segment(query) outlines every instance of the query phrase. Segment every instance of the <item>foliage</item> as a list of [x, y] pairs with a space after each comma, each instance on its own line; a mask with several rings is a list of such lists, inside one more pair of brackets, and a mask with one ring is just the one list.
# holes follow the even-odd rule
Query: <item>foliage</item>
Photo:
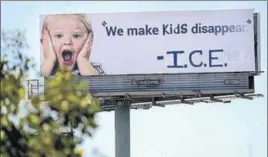
[[[93, 129], [97, 127], [95, 120], [95, 114], [100, 110], [97, 100], [93, 97], [85, 90], [86, 84], [78, 82], [74, 76], [69, 72], [62, 69], [58, 72], [56, 76], [46, 81], [46, 86], [43, 94], [31, 97], [31, 101], [29, 104], [25, 99], [25, 82], [30, 70], [34, 69], [33, 61], [25, 55], [29, 47], [26, 41], [25, 32], [20, 30], [10, 31], [2, 31], [1, 38], [1, 61], [0, 65], [1, 93], [0, 97], [1, 103], [1, 111], [0, 115], [1, 121], [0, 132], [1, 138], [0, 145], [1, 143], [0, 157], [22, 157], [26, 156], [33, 157], [62, 157], [81, 156], [81, 150], [74, 153], [73, 151], [76, 145], [83, 141], [78, 140], [71, 134], [61, 132], [72, 125], [75, 131], [81, 133], [81, 136], [91, 136]], [[25, 111], [21, 111], [23, 103], [26, 106]], [[22, 116], [20, 112], [24, 112]]]

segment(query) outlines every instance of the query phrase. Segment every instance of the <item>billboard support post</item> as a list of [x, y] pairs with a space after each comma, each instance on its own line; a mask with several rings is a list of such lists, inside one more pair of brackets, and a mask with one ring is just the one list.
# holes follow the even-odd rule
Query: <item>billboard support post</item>
[[117, 101], [115, 107], [115, 157], [130, 157], [130, 104], [123, 101]]

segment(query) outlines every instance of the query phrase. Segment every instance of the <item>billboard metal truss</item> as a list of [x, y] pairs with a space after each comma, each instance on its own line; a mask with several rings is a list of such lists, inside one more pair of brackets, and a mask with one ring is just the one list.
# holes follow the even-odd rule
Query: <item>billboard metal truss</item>
[[[124, 103], [121, 104], [130, 105], [130, 109], [149, 109], [154, 106], [163, 107], [167, 105], [180, 104], [184, 104], [193, 105], [196, 103], [231, 103], [232, 100], [237, 99], [243, 99], [252, 100], [258, 97], [263, 97], [263, 95], [254, 93], [254, 85], [253, 76], [249, 76], [244, 73], [234, 73], [227, 77], [226, 73], [218, 74], [212, 73], [214, 74], [206, 74], [212, 78], [207, 80], [207, 76], [206, 79], [201, 79], [193, 81], [194, 77], [197, 78], [197, 76], [204, 77], [204, 74], [195, 75], [187, 74], [183, 75], [188, 75], [193, 79], [186, 81], [185, 76], [181, 77], [177, 76], [177, 81], [171, 82], [172, 87], [179, 90], [171, 92], [171, 90], [165, 93], [167, 86], [162, 88], [162, 92], [158, 86], [158, 90], [154, 91], [155, 87], [146, 87], [147, 90], [153, 92], [148, 92], [144, 91], [145, 87], [139, 91], [130, 93], [126, 92], [118, 92], [114, 93], [110, 91], [113, 89], [118, 91], [118, 86], [115, 80], [120, 81], [117, 77], [124, 79], [124, 76], [118, 76], [111, 80], [111, 77], [104, 78], [96, 80], [100, 80], [107, 82], [108, 85], [103, 85], [105, 88], [101, 90], [102, 92], [97, 92], [89, 86], [88, 89], [80, 89], [83, 90], [89, 90], [90, 93], [98, 99], [102, 108], [102, 111], [113, 111], [118, 103], [116, 102], [120, 101]], [[42, 93], [39, 88], [45, 85], [39, 85], [39, 80], [28, 80], [28, 96], [37, 95]], [[234, 85], [229, 85], [224, 86], [224, 82], [229, 82], [225, 80], [238, 80], [242, 83]], [[87, 80], [88, 82], [97, 78], [95, 77], [83, 77], [77, 80]], [[184, 82], [188, 82], [188, 87], [181, 88], [179, 91], [180, 84], [187, 86]], [[102, 85], [101, 81], [97, 81], [93, 83], [99, 84], [99, 86], [103, 86]], [[184, 78], [185, 81], [180, 83], [180, 78]], [[122, 91], [124, 90], [124, 85], [121, 85]], [[128, 82], [130, 82], [133, 78], [131, 76]], [[167, 78], [169, 76], [161, 75]], [[96, 89], [98, 90], [98, 85], [96, 85]], [[105, 89], [106, 89], [111, 92], [106, 92]], [[198, 88], [203, 88], [203, 90], [199, 90]], [[129, 77], [125, 76], [125, 80]], [[215, 79], [216, 76], [219, 79]], [[127, 84], [125, 87], [127, 90]], [[204, 88], [205, 85], [208, 88]]]
[[[88, 90], [92, 95], [98, 99], [102, 107], [103, 111], [113, 111], [118, 101], [122, 101], [125, 104], [130, 104], [132, 109], [140, 109], [138, 108], [148, 109], [154, 106], [164, 107], [165, 105], [176, 104], [187, 104], [192, 105], [196, 103], [210, 103], [214, 102], [229, 103], [236, 98], [241, 98], [251, 100], [255, 97], [262, 97], [263, 95], [255, 93], [254, 79], [255, 75], [254, 73], [201, 73], [199, 74], [194, 73], [190, 74], [159, 74], [137, 75], [108, 75], [86, 76], [77, 76], [78, 81], [83, 81], [87, 83], [87, 88], [81, 90]], [[48, 80], [52, 78], [50, 77], [45, 79]]]

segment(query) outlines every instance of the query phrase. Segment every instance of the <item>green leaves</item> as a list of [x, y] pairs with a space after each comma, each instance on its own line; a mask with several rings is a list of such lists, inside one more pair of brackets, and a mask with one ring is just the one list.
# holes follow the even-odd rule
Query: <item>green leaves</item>
[[[25, 41], [25, 32], [17, 30], [9, 32], [2, 30], [1, 47], [4, 52], [4, 56], [0, 62], [1, 94], [1, 111], [0, 115], [1, 121], [0, 131], [1, 141], [0, 140], [1, 147], [0, 154], [4, 157], [21, 157], [25, 156], [38, 157], [69, 157], [73, 151], [74, 147], [80, 142], [68, 134], [63, 134], [63, 130], [70, 127], [71, 123], [76, 132], [81, 132], [81, 136], [87, 135], [91, 136], [92, 132], [97, 126], [95, 119], [95, 115], [100, 109], [98, 101], [84, 89], [88, 89], [86, 82], [78, 82], [76, 78], [69, 72], [64, 69], [60, 69], [56, 76], [46, 80], [46, 85], [43, 95], [32, 96], [29, 104], [24, 109], [19, 105], [25, 98], [25, 84], [25, 79], [29, 71], [34, 68], [34, 64], [31, 59], [26, 56], [24, 52], [27, 52], [28, 45]], [[77, 157], [81, 156], [82, 151], [80, 149], [75, 156]], [[18, 114], [23, 109], [23, 117]], [[14, 116], [16, 122], [14, 122]]]

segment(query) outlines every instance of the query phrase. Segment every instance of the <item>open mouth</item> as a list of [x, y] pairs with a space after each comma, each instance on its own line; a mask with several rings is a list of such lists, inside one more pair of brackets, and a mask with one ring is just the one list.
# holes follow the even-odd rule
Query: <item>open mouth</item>
[[66, 62], [68, 62], [72, 60], [73, 53], [71, 52], [73, 51], [68, 50], [64, 50], [62, 53], [63, 60]]

